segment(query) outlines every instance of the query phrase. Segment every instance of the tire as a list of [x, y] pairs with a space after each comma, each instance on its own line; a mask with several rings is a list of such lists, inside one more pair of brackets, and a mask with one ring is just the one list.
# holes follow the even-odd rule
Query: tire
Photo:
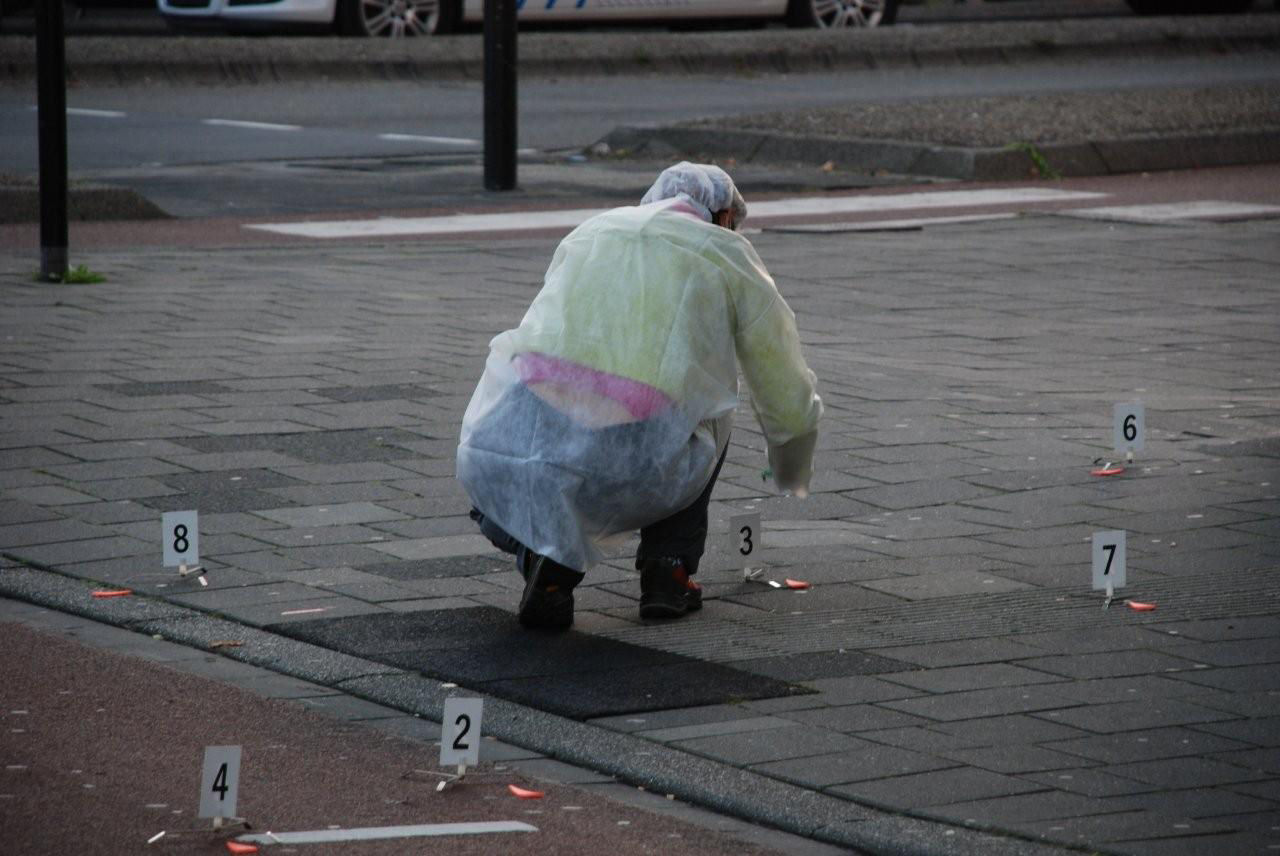
[[790, 0], [787, 15], [788, 26], [800, 28], [835, 28], [889, 26], [895, 22], [900, 0]]
[[1126, 0], [1127, 4], [1135, 13], [1142, 15], [1230, 14], [1247, 12], [1253, 4], [1253, 0]]
[[369, 37], [409, 37], [447, 34], [456, 31], [460, 16], [460, 0], [339, 0], [335, 21], [338, 32], [343, 35]]

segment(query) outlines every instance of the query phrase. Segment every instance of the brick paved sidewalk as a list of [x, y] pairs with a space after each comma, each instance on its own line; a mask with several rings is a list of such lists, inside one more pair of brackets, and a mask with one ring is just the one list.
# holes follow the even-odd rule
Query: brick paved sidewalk
[[[851, 829], [862, 806], [1105, 851], [1141, 854], [1270, 852], [1280, 846], [1280, 586], [1280, 311], [1280, 222], [1152, 227], [1040, 217], [891, 234], [767, 234], [752, 238], [794, 309], [828, 409], [811, 500], [776, 498], [762, 479], [763, 443], [744, 408], [712, 507], [716, 547], [706, 567], [707, 609], [678, 625], [644, 626], [636, 616], [637, 582], [625, 554], [592, 573], [581, 593], [577, 628], [598, 638], [804, 686], [805, 694], [595, 718], [591, 724], [849, 801]], [[26, 256], [0, 255], [0, 551], [10, 558], [263, 627], [341, 618], [516, 607], [516, 575], [474, 530], [452, 471], [457, 428], [491, 336], [519, 321], [554, 247], [552, 240], [464, 244], [329, 245], [225, 251], [153, 250], [96, 254], [85, 261], [110, 277], [96, 286], [36, 286]], [[1104, 610], [1090, 587], [1090, 535], [1115, 528], [1127, 531], [1129, 584], [1121, 595], [1157, 604], [1156, 611]], [[160, 513], [198, 508], [207, 589], [161, 567]], [[809, 580], [808, 593], [745, 582], [731, 564], [726, 521], [744, 510], [763, 514], [765, 577]], [[1146, 405], [1146, 449], [1123, 477], [1091, 477], [1093, 459], [1110, 454], [1112, 404], [1138, 399]], [[921, 852], [946, 852], [941, 838]]]

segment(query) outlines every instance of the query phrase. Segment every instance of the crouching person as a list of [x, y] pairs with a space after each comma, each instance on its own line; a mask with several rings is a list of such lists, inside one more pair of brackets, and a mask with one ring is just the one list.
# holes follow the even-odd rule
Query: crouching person
[[710, 496], [726, 453], [741, 367], [765, 438], [775, 482], [781, 490], [807, 494], [822, 404], [801, 351], [794, 317], [749, 241], [738, 233], [747, 208], [729, 176], [717, 167], [683, 162], [664, 171], [637, 206], [614, 209], [585, 221], [558, 245], [541, 288], [518, 327], [494, 337], [482, 377], [464, 415], [456, 471], [474, 506], [471, 515], [495, 546], [514, 555], [525, 584], [519, 608], [519, 622], [530, 628], [565, 629], [573, 623], [573, 590], [609, 543], [639, 530], [640, 616], [647, 619], [676, 618], [701, 607], [701, 589], [693, 579], [705, 547]]

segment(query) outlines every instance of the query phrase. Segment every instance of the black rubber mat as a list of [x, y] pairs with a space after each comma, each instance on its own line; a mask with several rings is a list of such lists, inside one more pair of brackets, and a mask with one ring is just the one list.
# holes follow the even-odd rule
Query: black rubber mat
[[[408, 670], [575, 719], [793, 695], [810, 691], [769, 677], [656, 650], [575, 632], [551, 633], [523, 630], [511, 614], [489, 606], [392, 614], [379, 614], [279, 624], [268, 628], [273, 632]], [[672, 624], [672, 633], [679, 633], [679, 624]]]

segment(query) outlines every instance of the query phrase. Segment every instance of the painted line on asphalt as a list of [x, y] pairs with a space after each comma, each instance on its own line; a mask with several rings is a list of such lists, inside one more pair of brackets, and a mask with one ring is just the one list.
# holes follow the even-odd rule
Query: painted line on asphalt
[[1241, 219], [1280, 216], [1280, 207], [1271, 205], [1208, 200], [1198, 200], [1186, 202], [1151, 204], [1141, 204], [1067, 210], [1061, 213], [1071, 217], [1141, 223], [1162, 223], [1189, 220]]
[[204, 125], [231, 127], [247, 129], [279, 131], [298, 131], [302, 130], [301, 126], [240, 120], [222, 119], [213, 118], [201, 120]]
[[831, 197], [817, 196], [761, 202], [748, 205], [748, 218], [766, 217], [809, 216], [827, 214], [844, 214], [958, 207], [970, 207], [1085, 200], [1105, 198], [1108, 194], [1082, 191], [1066, 191], [1047, 188], [1027, 187], [956, 191], [931, 191], [875, 196]]
[[[440, 145], [446, 145], [465, 146], [469, 148], [478, 148], [483, 146], [483, 141], [476, 139], [426, 135], [418, 135], [398, 133], [384, 133], [377, 135], [379, 139], [392, 142], [422, 142]], [[527, 156], [541, 154], [537, 148], [517, 148], [517, 155]]]
[[538, 211], [496, 214], [462, 215], [416, 218], [381, 218], [377, 219], [317, 222], [245, 224], [245, 228], [296, 236], [322, 239], [411, 235], [528, 231], [546, 229], [571, 229], [605, 209], [573, 209], [561, 211]]
[[[499, 232], [505, 233], [573, 228], [607, 209], [572, 209], [559, 211], [536, 211], [412, 218], [389, 217], [360, 220], [244, 224], [245, 228], [287, 235], [320, 239]], [[958, 207], [969, 207], [1068, 201], [1105, 198], [1108, 194], [1036, 188], [1007, 188], [986, 190], [937, 191], [875, 196], [803, 197], [755, 203], [748, 206], [749, 218], [783, 218]]]
[[124, 112], [111, 110], [105, 110], [85, 108], [76, 108], [68, 107], [66, 110], [67, 115], [71, 115], [104, 118], [122, 118], [128, 115]]
[[799, 234], [831, 234], [861, 232], [910, 230], [922, 229], [926, 226], [998, 221], [1019, 218], [1019, 214], [1015, 212], [994, 213], [906, 219], [787, 225], [767, 226], [760, 231]]
[[537, 832], [538, 828], [526, 823], [515, 821], [492, 821], [486, 822], [452, 823], [340, 829], [330, 829], [296, 832], [280, 832], [239, 836], [236, 840], [240, 842], [266, 845], [279, 844], [306, 844], [380, 840], [400, 838], [441, 836], [450, 835], [473, 835], [516, 832]]
[[378, 134], [379, 139], [389, 141], [422, 142], [449, 145], [482, 146], [482, 142], [476, 139], [439, 136], [392, 133]]

